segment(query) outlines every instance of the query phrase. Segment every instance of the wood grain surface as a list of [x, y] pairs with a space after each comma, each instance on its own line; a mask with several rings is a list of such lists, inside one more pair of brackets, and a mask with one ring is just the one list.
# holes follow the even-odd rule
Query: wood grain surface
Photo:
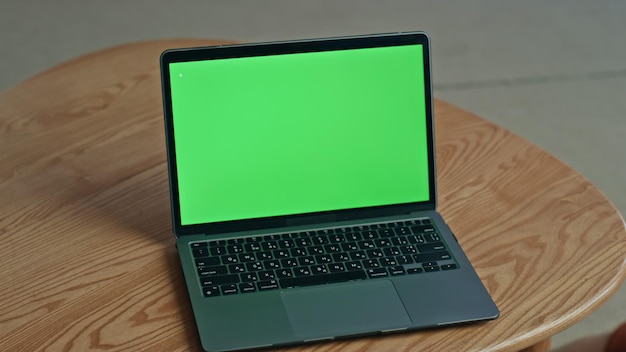
[[[165, 48], [207, 45], [217, 41], [197, 40], [164, 40], [125, 45], [87, 55], [57, 66], [0, 93], [0, 333], [0, 351], [65, 351], [104, 350], [196, 351], [200, 347], [171, 231], [158, 58]], [[436, 136], [439, 206], [502, 313], [496, 321], [456, 327], [295, 347], [295, 351], [512, 351], [526, 348], [570, 326], [595, 310], [617, 289], [625, 276], [626, 236], [623, 219], [607, 198], [589, 181], [541, 149], [502, 128], [441, 101], [436, 101]]]

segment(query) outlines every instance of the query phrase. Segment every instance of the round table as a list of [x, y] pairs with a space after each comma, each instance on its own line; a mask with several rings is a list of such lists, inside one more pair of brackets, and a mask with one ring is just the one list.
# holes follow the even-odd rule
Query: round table
[[[196, 46], [224, 43], [212, 40], [161, 40], [124, 45], [82, 56], [54, 67], [0, 93], [0, 283], [0, 351], [113, 349], [117, 350], [199, 350], [199, 343], [171, 230], [158, 55], [166, 48]], [[593, 184], [547, 152], [495, 124], [436, 99], [435, 110], [437, 168], [440, 212], [446, 219], [502, 313], [498, 320], [476, 324], [295, 347], [299, 351], [485, 351], [546, 350], [550, 336], [576, 323], [599, 307], [620, 285], [625, 276], [626, 236], [624, 221], [610, 201]]]

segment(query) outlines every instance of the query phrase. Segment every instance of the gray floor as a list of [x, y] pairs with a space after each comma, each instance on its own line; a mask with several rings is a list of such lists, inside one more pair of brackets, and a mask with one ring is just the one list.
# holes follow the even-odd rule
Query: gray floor
[[[626, 125], [626, 1], [585, 0], [559, 1], [528, 0], [521, 1], [476, 0], [430, 1], [301, 1], [291, 0], [253, 1], [156, 1], [0, 0], [0, 91], [60, 62], [91, 51], [123, 43], [148, 39], [190, 37], [231, 39], [239, 41], [260, 41], [423, 29], [432, 35], [435, 91], [436, 96], [506, 127], [544, 148], [589, 178], [610, 197], [622, 213], [626, 213], [626, 155], [625, 151]], [[622, 287], [618, 294], [593, 315], [554, 338], [554, 345], [558, 346], [581, 335], [607, 331], [626, 318], [626, 288]]]

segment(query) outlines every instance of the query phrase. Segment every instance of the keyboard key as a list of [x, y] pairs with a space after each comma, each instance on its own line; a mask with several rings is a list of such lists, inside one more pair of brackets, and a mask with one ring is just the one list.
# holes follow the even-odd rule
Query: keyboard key
[[367, 269], [367, 273], [370, 278], [384, 277], [389, 275], [386, 269], [384, 268], [374, 268], [370, 269]]
[[208, 276], [212, 276], [223, 275], [228, 273], [228, 270], [226, 266], [222, 265], [218, 266], [214, 266], [202, 267], [198, 268], [198, 272], [199, 276], [203, 277]]
[[310, 245], [311, 243], [310, 239], [305, 237], [300, 238], [296, 239], [294, 241], [295, 246], [300, 247], [306, 247]]
[[425, 271], [421, 268], [410, 268], [405, 271], [409, 274], [413, 274], [422, 273]]
[[308, 255], [306, 249], [302, 248], [294, 248], [290, 250], [290, 252], [293, 257], [306, 256]]
[[318, 265], [314, 265], [310, 267], [313, 275], [324, 274], [326, 274], [328, 271], [325, 265], [324, 264], [320, 264]]
[[404, 226], [403, 222], [399, 221], [397, 221], [393, 222], [387, 223], [387, 226], [391, 228], [401, 227]]
[[346, 241], [346, 239], [344, 235], [342, 234], [335, 234], [329, 237], [329, 241], [332, 243], [341, 243]]
[[368, 269], [372, 268], [376, 268], [380, 267], [380, 263], [379, 263], [378, 259], [368, 259], [362, 261], [364, 268]]
[[243, 244], [245, 240], [244, 238], [230, 238], [232, 239], [228, 239], [227, 242], [228, 245], [239, 244]]
[[282, 269], [276, 270], [276, 274], [277, 278], [281, 279], [284, 278], [289, 278], [294, 276], [293, 272], [292, 270], [287, 268], [288, 269]]
[[334, 233], [334, 230], [332, 229], [322, 229], [324, 230], [319, 230], [318, 229], [317, 234], [325, 236], [330, 235]]
[[395, 258], [391, 257], [380, 258], [381, 265], [385, 267], [392, 266], [397, 266], [398, 264], [398, 263]]
[[259, 261], [255, 261], [257, 262], [245, 263], [247, 271], [252, 272], [263, 270], [263, 266], [261, 262]]
[[397, 256], [401, 254], [400, 250], [396, 247], [387, 247], [383, 248], [383, 253], [387, 256]]
[[308, 276], [312, 274], [310, 268], [308, 267], [300, 267], [294, 269], [294, 275], [297, 276]]
[[239, 262], [238, 256], [233, 254], [231, 255], [226, 255], [221, 257], [221, 260], [222, 264], [228, 265], [229, 264], [234, 264]]
[[239, 254], [238, 257], [240, 262], [252, 262], [257, 260], [253, 254], [241, 253], [243, 254]]
[[362, 237], [359, 233], [351, 232], [346, 234], [345, 233], [346, 241], [357, 241], [362, 239]]
[[430, 272], [439, 271], [439, 266], [426, 266], [424, 267], [423, 268], [425, 272]]
[[281, 250], [277, 250], [273, 251], [273, 254], [274, 258], [278, 259], [283, 258], [290, 258], [291, 256], [288, 249], [282, 249]]
[[216, 257], [205, 257], [203, 258], [195, 259], [196, 267], [220, 265], [220, 258]]
[[422, 223], [425, 224], [430, 224], [432, 223], [430, 219], [426, 218], [424, 219], [422, 219]]
[[280, 264], [279, 260], [275, 259], [273, 260], [265, 261], [264, 264], [264, 268], [267, 270], [278, 269], [280, 268]]
[[306, 266], [315, 264], [315, 260], [314, 257], [310, 256], [306, 256], [308, 257], [302, 257], [298, 258], [298, 263], [302, 266]]
[[335, 263], [333, 264], [329, 264], [328, 266], [328, 270], [332, 273], [338, 272], [342, 272], [346, 271], [346, 270], [345, 266], [341, 263]]
[[371, 249], [366, 251], [368, 258], [380, 258], [384, 257], [384, 254], [382, 250], [378, 248], [374, 249]]
[[350, 257], [345, 253], [336, 253], [332, 255], [332, 257], [334, 262], [340, 262], [349, 261], [350, 259]]
[[259, 272], [258, 275], [259, 280], [263, 281], [275, 279], [276, 277], [274, 271], [262, 271], [264, 272]]
[[437, 251], [441, 251], [446, 249], [444, 244], [441, 242], [435, 242], [431, 243], [421, 244], [416, 245], [420, 253], [431, 252]]
[[257, 284], [258, 289], [261, 291], [276, 289], [278, 289], [278, 283], [276, 280], [272, 279], [273, 280], [269, 280], [259, 281]]
[[363, 266], [360, 261], [352, 261], [354, 262], [349, 262], [345, 264], [347, 270], [351, 271], [356, 270], [362, 270], [363, 268]]
[[278, 244], [279, 248], [284, 249], [293, 248], [295, 245], [294, 241], [291, 239], [284, 239], [279, 241], [278, 240]]
[[240, 275], [240, 280], [243, 282], [253, 282], [258, 280], [256, 273], [243, 273], [241, 274]]
[[407, 236], [409, 243], [414, 244], [421, 244], [427, 242], [422, 234], [417, 234], [419, 235], [413, 235]]
[[333, 262], [332, 257], [332, 256], [328, 254], [323, 254], [325, 255], [319, 255], [315, 257], [316, 263], [320, 264], [329, 263]]
[[234, 245], [226, 246], [226, 250], [231, 254], [243, 253], [243, 244], [232, 244]]
[[407, 245], [408, 243], [408, 239], [405, 237], [394, 237], [390, 239], [392, 243], [397, 246]]
[[208, 252], [207, 248], [194, 248], [192, 251], [194, 257], [198, 258], [199, 257], [204, 257], [208, 256]]
[[243, 245], [246, 252], [256, 252], [261, 250], [261, 244], [259, 243], [247, 243]]
[[237, 286], [238, 285], [232, 284], [228, 285], [223, 285], [220, 287], [220, 291], [221, 289], [223, 295], [232, 295], [236, 293], [239, 293], [239, 290]]
[[411, 233], [410, 229], [407, 227], [402, 226], [402, 227], [395, 228], [395, 233], [398, 235], [403, 236], [410, 235]]
[[227, 252], [226, 247], [222, 246], [217, 246], [215, 247], [210, 247], [209, 250], [212, 256], [221, 256], [227, 254]]
[[328, 244], [330, 245], [325, 245], [324, 248], [326, 253], [337, 253], [342, 251], [339, 245], [337, 244]]
[[263, 237], [263, 241], [277, 241], [281, 239], [281, 235], [277, 234], [273, 234], [271, 235], [267, 235]]
[[228, 266], [228, 269], [230, 273], [242, 273], [246, 271], [245, 265], [240, 263], [238, 264], [232, 264]]
[[415, 262], [414, 261], [412, 257], [413, 256], [407, 255], [396, 256], [396, 261], [401, 265], [411, 264]]
[[387, 247], [392, 245], [390, 239], [386, 238], [382, 238], [380, 239], [376, 239], [374, 242], [377, 247]]
[[261, 248], [266, 251], [274, 250], [278, 249], [278, 246], [276, 242], [262, 242], [261, 244]]
[[367, 225], [362, 225], [354, 227], [351, 229], [355, 232], [361, 232], [369, 229], [369, 226]]
[[225, 246], [226, 245], [226, 241], [224, 240], [214, 240], [209, 242], [209, 247], [221, 246]]
[[269, 260], [274, 259], [273, 253], [269, 251], [265, 252], [261, 252], [257, 253], [257, 259], [260, 260]]
[[355, 251], [349, 253], [351, 259], [354, 260], [360, 260], [368, 258], [365, 252], [366, 251]]
[[446, 260], [450, 260], [451, 258], [450, 254], [446, 251], [440, 251], [438, 252], [434, 252], [418, 254], [413, 255], [413, 259], [418, 263], [429, 262], [434, 262]]
[[401, 266], [391, 266], [393, 267], [389, 267], [388, 270], [389, 274], [393, 276], [404, 275], [405, 273], [405, 271], [403, 267]]
[[378, 233], [374, 230], [369, 230], [361, 233], [362, 237], [367, 240], [370, 240], [375, 239], [379, 237]]
[[206, 286], [208, 287], [203, 287], [202, 290], [205, 297], [209, 297], [218, 296], [220, 295], [220, 290], [218, 286]]
[[371, 225], [371, 228], [374, 229], [378, 230], [383, 229], [387, 227], [387, 224], [383, 223], [381, 223], [377, 224]]
[[391, 237], [395, 236], [395, 234], [393, 230], [391, 229], [383, 229], [379, 231], [380, 236], [383, 237]]
[[355, 251], [359, 249], [356, 243], [355, 243], [349, 242], [351, 243], [343, 243], [340, 245], [344, 252]]
[[291, 233], [286, 233], [281, 236], [284, 239], [294, 239], [299, 237], [299, 234], [295, 232], [289, 232]]
[[250, 237], [246, 238], [246, 242], [249, 243], [257, 243], [262, 242], [262, 237], [258, 236], [253, 236], [255, 237]]
[[314, 247], [309, 247], [309, 254], [312, 255], [317, 255], [324, 254], [324, 250], [322, 246], [312, 246]]
[[420, 226], [414, 226], [410, 227], [411, 231], [415, 234], [421, 234], [431, 232], [435, 232], [434, 227], [433, 229], [432, 225], [422, 225]]
[[215, 286], [219, 285], [228, 284], [238, 283], [239, 281], [239, 275], [235, 274], [230, 274], [228, 275], [211, 276], [205, 277], [201, 277], [200, 279], [202, 286]]
[[326, 244], [328, 243], [328, 239], [325, 237], [320, 236], [316, 236], [311, 238], [311, 242], [315, 245], [321, 245]]
[[440, 237], [439, 236], [436, 232], [425, 233], [424, 235], [426, 242], [437, 242], [441, 241]]
[[457, 268], [457, 265], [455, 264], [444, 264], [446, 265], [441, 265], [441, 270], [452, 270]]
[[361, 271], [350, 271], [317, 275], [298, 277], [283, 279], [279, 279], [280, 286], [284, 288], [291, 287], [308, 286], [322, 284], [339, 282], [355, 280], [366, 279], [367, 277], [364, 271], [360, 270]]
[[291, 267], [297, 267], [298, 265], [297, 259], [293, 258], [286, 258], [288, 259], [283, 259], [280, 261], [283, 268], [284, 267], [288, 268]]
[[207, 242], [194, 242], [190, 244], [190, 245], [192, 249], [199, 248], [205, 248], [209, 245], [208, 244]]
[[357, 242], [360, 249], [370, 249], [375, 248], [375, 245], [373, 241], [371, 240], [365, 240]]
[[253, 292], [257, 290], [256, 285], [252, 282], [245, 282], [247, 283], [243, 283], [239, 284], [239, 290], [242, 294], [243, 293]]
[[399, 248], [401, 253], [406, 255], [409, 254], [413, 254], [417, 253], [417, 249], [412, 245], [404, 245], [406, 246], [402, 246]]

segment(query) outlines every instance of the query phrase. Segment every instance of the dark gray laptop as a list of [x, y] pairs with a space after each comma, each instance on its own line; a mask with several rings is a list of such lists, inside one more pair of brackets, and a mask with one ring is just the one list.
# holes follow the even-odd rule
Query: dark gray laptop
[[187, 287], [203, 348], [208, 351], [223, 351], [283, 345], [449, 325], [496, 318], [499, 312], [450, 230], [436, 209], [436, 183], [429, 39], [425, 33], [415, 32], [171, 50], [162, 53], [161, 64], [173, 226]]

